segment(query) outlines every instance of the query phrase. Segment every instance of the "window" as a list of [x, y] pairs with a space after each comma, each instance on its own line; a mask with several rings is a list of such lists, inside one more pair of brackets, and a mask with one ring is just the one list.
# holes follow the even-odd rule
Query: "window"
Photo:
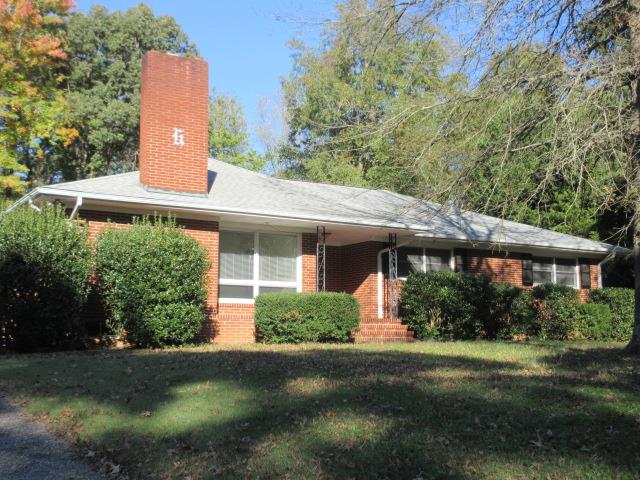
[[573, 287], [577, 287], [577, 280], [576, 261], [572, 259], [567, 260], [565, 259], [556, 259], [556, 277], [555, 281], [559, 284]]
[[[398, 247], [398, 278], [406, 278], [409, 274], [414, 273], [430, 271], [451, 271], [450, 260], [450, 250], [427, 249], [416, 247]], [[386, 277], [388, 277], [389, 267], [389, 257], [387, 251], [382, 256], [382, 269]]]
[[536, 258], [534, 257], [532, 262], [533, 274], [533, 281], [534, 285], [545, 283], [555, 283], [578, 288], [577, 277], [577, 264], [575, 259], [564, 259], [540, 257]]
[[220, 289], [219, 294], [221, 301], [251, 303], [254, 297], [260, 293], [283, 292], [293, 292], [297, 291], [299, 273], [298, 262], [298, 235], [222, 231], [220, 235]]
[[[397, 269], [399, 277], [406, 277], [411, 273], [419, 272], [423, 271], [423, 249], [419, 248], [403, 247], [398, 248], [398, 257], [397, 255], [398, 262]], [[388, 256], [387, 258], [387, 270], [388, 268]]]
[[532, 263], [533, 271], [533, 281], [534, 285], [536, 284], [549, 283], [554, 283], [553, 276], [553, 258], [534, 258]]
[[450, 252], [441, 250], [429, 249], [425, 249], [425, 271], [451, 271], [450, 258]]

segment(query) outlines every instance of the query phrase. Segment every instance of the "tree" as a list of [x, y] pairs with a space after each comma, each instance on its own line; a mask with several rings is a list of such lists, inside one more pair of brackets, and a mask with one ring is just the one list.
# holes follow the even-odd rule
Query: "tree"
[[212, 93], [210, 98], [209, 115], [209, 154], [214, 158], [239, 166], [256, 171], [260, 171], [265, 167], [266, 161], [264, 157], [250, 148], [247, 127], [242, 108], [235, 97]]
[[49, 0], [43, 1], [21, 0], [1, 0], [0, 5], [0, 189], [6, 195], [23, 192], [26, 180], [34, 184], [48, 182], [53, 172], [47, 159], [55, 145], [67, 146], [78, 133], [67, 125], [65, 115], [67, 107], [61, 88], [65, 81], [63, 66], [67, 58], [63, 36], [63, 20], [74, 4], [69, 0]]
[[189, 56], [197, 55], [196, 47], [191, 43], [174, 18], [167, 16], [156, 16], [148, 6], [141, 4], [124, 12], [110, 12], [103, 6], [94, 6], [88, 14], [76, 13], [67, 22], [67, 37], [70, 58], [69, 91], [70, 116], [79, 132], [79, 136], [68, 151], [61, 152], [62, 177], [66, 180], [117, 173], [136, 169], [138, 161], [141, 59], [146, 51], [155, 50]]
[[[381, 32], [391, 31], [404, 18], [413, 18], [409, 28], [396, 33], [399, 39], [407, 38], [422, 24], [440, 20], [445, 23], [452, 13], [468, 20], [460, 39], [460, 68], [476, 85], [447, 98], [445, 119], [440, 130], [426, 132], [419, 142], [424, 149], [447, 144], [460, 157], [436, 190], [424, 191], [425, 197], [446, 198], [453, 203], [464, 204], [475, 184], [473, 180], [475, 169], [489, 163], [498, 175], [494, 180], [498, 184], [515, 170], [511, 167], [525, 150], [539, 155], [540, 161], [527, 164], [527, 169], [520, 170], [520, 176], [537, 176], [534, 191], [521, 190], [517, 195], [502, 199], [493, 197], [504, 209], [542, 193], [559, 180], [576, 189], [576, 198], [596, 188], [604, 190], [598, 198], [600, 209], [625, 210], [634, 234], [636, 305], [634, 330], [627, 351], [640, 353], [640, 0], [567, 0], [560, 2], [548, 0], [491, 0], [482, 3], [449, 1], [409, 0], [378, 5], [375, 10], [359, 18], [360, 22], [386, 25]], [[538, 101], [528, 102], [525, 96], [516, 105], [500, 104], [505, 97], [523, 92], [540, 96], [548, 108], [540, 111]], [[400, 126], [419, 117], [428, 120], [417, 107], [408, 109], [392, 125]], [[500, 69], [500, 65], [511, 62], [516, 58], [516, 68]], [[497, 115], [504, 115], [500, 130], [494, 128]], [[513, 52], [529, 49], [529, 56], [514, 57]], [[490, 144], [478, 148], [477, 140], [491, 138]], [[465, 132], [452, 147], [451, 139], [457, 132]], [[557, 66], [545, 65], [551, 57], [559, 59]], [[486, 105], [494, 103], [493, 109], [478, 117]], [[540, 74], [541, 66], [554, 67]], [[429, 163], [416, 157], [416, 165]], [[370, 138], [376, 138], [377, 128], [370, 132]], [[368, 54], [375, 56], [375, 48], [371, 47]], [[475, 121], [466, 122], [475, 115]]]
[[[399, 35], [412, 24], [413, 18], [388, 26], [375, 12], [390, 5], [389, 1], [351, 0], [338, 5], [338, 19], [326, 25], [321, 46], [315, 50], [299, 42], [290, 43], [294, 51], [294, 66], [290, 76], [282, 85], [289, 115], [289, 146], [284, 151], [287, 173], [291, 176], [302, 176], [312, 180], [354, 185], [381, 187], [412, 193], [424, 172], [417, 171], [413, 164], [416, 154], [437, 155], [436, 151], [416, 152], [412, 143], [414, 138], [429, 130], [439, 128], [439, 102], [462, 85], [462, 76], [442, 74], [448, 62], [446, 39], [430, 24], [424, 23], [405, 36]], [[413, 105], [430, 112], [429, 118], [422, 117], [421, 122], [406, 121], [403, 125], [394, 125], [395, 119]]]

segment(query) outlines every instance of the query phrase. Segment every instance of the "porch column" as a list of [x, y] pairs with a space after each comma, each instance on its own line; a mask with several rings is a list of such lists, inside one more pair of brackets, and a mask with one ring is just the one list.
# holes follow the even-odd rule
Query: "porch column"
[[321, 292], [326, 290], [326, 230], [324, 226], [317, 226], [316, 245], [316, 291]]
[[397, 318], [398, 316], [399, 294], [398, 287], [398, 270], [397, 235], [394, 233], [390, 233], [388, 242], [389, 252], [388, 256], [389, 262], [389, 276], [387, 284], [388, 300], [388, 316], [391, 318]]

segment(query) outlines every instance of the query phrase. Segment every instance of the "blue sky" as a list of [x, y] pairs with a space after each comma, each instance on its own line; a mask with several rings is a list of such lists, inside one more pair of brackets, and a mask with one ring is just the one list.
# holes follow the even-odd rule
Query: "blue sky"
[[[303, 39], [310, 44], [317, 42], [320, 28], [313, 22], [333, 16], [335, 0], [215, 0], [207, 1], [185, 0], [148, 0], [144, 2], [151, 7], [156, 15], [164, 14], [173, 16], [199, 49], [201, 56], [210, 63], [210, 85], [220, 93], [236, 96], [242, 104], [255, 148], [261, 148], [253, 132], [259, 118], [258, 105], [261, 97], [277, 98], [280, 77], [288, 75], [291, 67], [291, 53], [287, 46], [287, 41], [294, 37]], [[94, 3], [104, 5], [110, 10], [125, 10], [141, 2], [133, 0], [105, 0], [101, 1], [75, 0], [78, 7], [86, 13]]]

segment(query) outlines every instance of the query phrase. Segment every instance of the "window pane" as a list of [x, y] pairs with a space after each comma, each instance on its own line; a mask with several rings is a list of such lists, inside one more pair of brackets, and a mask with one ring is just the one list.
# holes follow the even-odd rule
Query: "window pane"
[[558, 284], [570, 286], [576, 286], [577, 282], [576, 265], [575, 260], [571, 259], [556, 259], [556, 281]]
[[[422, 248], [402, 247], [397, 249], [398, 251], [398, 263], [397, 268], [399, 277], [406, 277], [411, 273], [420, 272], [423, 270], [422, 259]], [[387, 261], [388, 263], [388, 256]]]
[[432, 249], [425, 249], [426, 263], [426, 271], [450, 271], [450, 255], [449, 251]]
[[535, 271], [534, 269], [533, 274], [533, 284], [552, 283], [553, 281], [552, 272], [542, 271]]
[[296, 276], [297, 237], [293, 235], [260, 234], [259, 239], [260, 273], [260, 280], [269, 281], [275, 281], [296, 282]]
[[220, 285], [220, 289], [219, 296], [222, 298], [253, 299], [253, 287], [251, 286]]
[[549, 283], [553, 282], [553, 258], [544, 258], [540, 257], [538, 258], [533, 258], [532, 264], [533, 272], [533, 284]]
[[243, 280], [253, 280], [253, 259], [254, 237], [254, 233], [234, 232], [220, 232], [220, 278], [224, 279]]
[[282, 287], [259, 287], [259, 293], [294, 293], [297, 291], [296, 288]]

